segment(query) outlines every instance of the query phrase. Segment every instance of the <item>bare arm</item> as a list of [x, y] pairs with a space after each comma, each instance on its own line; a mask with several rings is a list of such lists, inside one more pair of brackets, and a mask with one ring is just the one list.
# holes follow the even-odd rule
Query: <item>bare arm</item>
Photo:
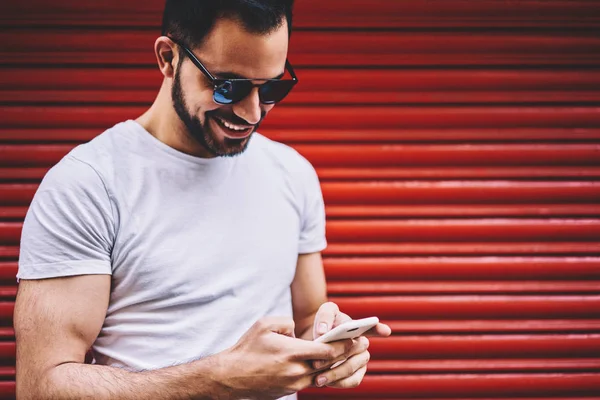
[[42, 400], [47, 399], [188, 399], [192, 398], [207, 399], [218, 398], [223, 389], [215, 380], [214, 373], [218, 369], [213, 358], [207, 358], [193, 363], [146, 372], [136, 373], [113, 367], [83, 364], [86, 352], [98, 335], [105, 317], [110, 291], [110, 275], [85, 275], [74, 277], [59, 278], [34, 281], [24, 280], [20, 281], [15, 310], [15, 330], [17, 342], [17, 398], [21, 400], [30, 399]]
[[309, 254], [300, 254], [298, 258], [296, 272], [294, 279], [291, 286], [294, 319], [296, 326], [295, 332], [297, 337], [307, 340], [313, 340], [313, 325], [316, 314], [322, 304], [327, 302], [326, 283], [321, 253], [313, 253]]

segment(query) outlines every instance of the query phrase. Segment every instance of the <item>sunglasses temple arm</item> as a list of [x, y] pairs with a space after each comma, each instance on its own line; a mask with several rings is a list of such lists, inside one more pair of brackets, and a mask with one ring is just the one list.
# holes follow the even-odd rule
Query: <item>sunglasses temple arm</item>
[[286, 68], [289, 70], [290, 74], [294, 80], [298, 80], [297, 79], [294, 69], [289, 61], [289, 60], [286, 59]]
[[213, 83], [216, 79], [192, 52], [185, 46], [180, 43], [180, 42], [169, 36], [167, 36], [168, 38], [183, 49], [186, 54], [190, 59]]
[[213, 83], [216, 79], [200, 61], [188, 48], [184, 47], [183, 47], [185, 52], [192, 61]]

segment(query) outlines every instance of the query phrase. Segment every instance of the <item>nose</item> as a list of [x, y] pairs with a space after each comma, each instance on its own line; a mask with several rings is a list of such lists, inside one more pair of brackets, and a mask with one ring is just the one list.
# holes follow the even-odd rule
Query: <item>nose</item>
[[233, 105], [233, 112], [238, 116], [243, 119], [250, 124], [255, 125], [260, 121], [261, 117], [261, 108], [258, 91], [258, 87], [254, 87], [250, 93], [243, 99]]

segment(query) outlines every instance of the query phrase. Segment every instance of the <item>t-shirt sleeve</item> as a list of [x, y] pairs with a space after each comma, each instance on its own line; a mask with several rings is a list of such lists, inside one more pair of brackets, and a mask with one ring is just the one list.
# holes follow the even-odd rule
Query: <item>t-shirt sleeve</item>
[[308, 161], [304, 160], [306, 168], [304, 176], [304, 188], [303, 192], [304, 198], [304, 203], [299, 244], [299, 254], [307, 254], [322, 251], [327, 247], [325, 228], [326, 221], [325, 214], [324, 202], [319, 180], [318, 176], [315, 170]]
[[115, 231], [112, 205], [105, 185], [99, 174], [88, 164], [69, 155], [64, 158], [46, 174], [34, 197], [26, 216], [21, 236], [18, 279], [36, 279], [93, 274], [111, 274], [111, 251], [115, 236]]

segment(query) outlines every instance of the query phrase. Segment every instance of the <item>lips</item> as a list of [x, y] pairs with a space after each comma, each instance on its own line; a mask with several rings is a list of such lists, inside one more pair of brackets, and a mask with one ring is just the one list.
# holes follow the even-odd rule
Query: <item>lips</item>
[[248, 137], [252, 133], [254, 126], [249, 126], [251, 127], [240, 125], [234, 124], [219, 117], [210, 117], [214, 121], [214, 125], [216, 125], [225, 137], [235, 139], [242, 139]]

